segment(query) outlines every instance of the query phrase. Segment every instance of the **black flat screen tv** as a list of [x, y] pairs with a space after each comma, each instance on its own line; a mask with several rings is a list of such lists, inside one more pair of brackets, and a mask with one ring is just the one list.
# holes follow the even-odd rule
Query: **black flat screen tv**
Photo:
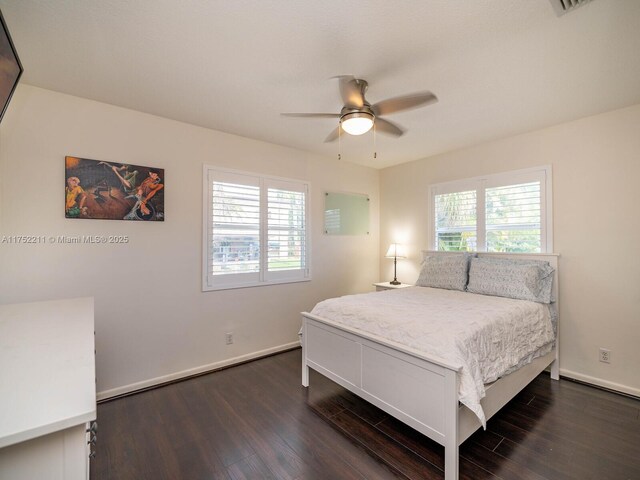
[[0, 115], [0, 122], [1, 122], [14, 91], [22, 74], [23, 69], [12, 41], [1, 11], [0, 12], [0, 21], [1, 25], [0, 32], [0, 106], [1, 110]]

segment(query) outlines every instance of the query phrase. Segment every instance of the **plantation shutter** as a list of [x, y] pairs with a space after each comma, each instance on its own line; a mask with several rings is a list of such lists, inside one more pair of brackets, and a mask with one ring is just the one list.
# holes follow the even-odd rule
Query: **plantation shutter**
[[516, 184], [486, 188], [485, 193], [486, 225], [486, 251], [491, 252], [542, 252], [541, 235], [541, 181], [535, 181], [530, 183]]
[[256, 177], [220, 172], [210, 172], [211, 204], [210, 243], [209, 276], [211, 285], [242, 286], [259, 280], [261, 251], [260, 250], [260, 179]]
[[456, 192], [435, 194], [434, 198], [435, 208], [435, 249], [442, 251], [473, 251], [477, 249], [477, 194], [476, 189]]
[[307, 190], [306, 185], [298, 183], [266, 179], [265, 184], [267, 192], [267, 248], [266, 252], [267, 266], [265, 274], [265, 280], [281, 280], [303, 278], [307, 275], [307, 233], [306, 202]]

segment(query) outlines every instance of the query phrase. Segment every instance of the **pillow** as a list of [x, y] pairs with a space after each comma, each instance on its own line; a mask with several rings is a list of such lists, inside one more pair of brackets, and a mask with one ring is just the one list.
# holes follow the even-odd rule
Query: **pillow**
[[472, 258], [469, 273], [467, 292], [526, 300], [548, 304], [552, 302], [552, 285], [554, 268], [545, 261], [514, 259], [490, 258]]
[[465, 253], [458, 254], [437, 256], [428, 256], [424, 259], [419, 277], [416, 283], [417, 286], [421, 286], [464, 291], [467, 284], [469, 265], [469, 261], [472, 255]]

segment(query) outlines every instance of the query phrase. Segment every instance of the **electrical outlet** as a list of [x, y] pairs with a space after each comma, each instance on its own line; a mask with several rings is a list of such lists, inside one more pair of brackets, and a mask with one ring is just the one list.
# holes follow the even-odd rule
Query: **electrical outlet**
[[607, 349], [603, 348], [599, 348], [599, 360], [600, 362], [609, 363], [611, 362], [611, 351]]
[[232, 332], [228, 332], [226, 333], [225, 334], [225, 340], [227, 345], [233, 344], [233, 334]]

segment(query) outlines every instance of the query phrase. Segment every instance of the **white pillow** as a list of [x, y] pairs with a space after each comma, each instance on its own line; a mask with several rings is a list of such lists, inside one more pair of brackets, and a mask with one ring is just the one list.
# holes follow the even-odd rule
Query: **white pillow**
[[471, 262], [467, 292], [526, 300], [548, 304], [552, 302], [552, 285], [554, 269], [547, 261], [499, 258], [474, 258]]
[[424, 259], [419, 277], [416, 283], [417, 286], [429, 287], [464, 291], [467, 286], [469, 265], [471, 255], [467, 253], [461, 253], [459, 254], [452, 254], [428, 256]]

